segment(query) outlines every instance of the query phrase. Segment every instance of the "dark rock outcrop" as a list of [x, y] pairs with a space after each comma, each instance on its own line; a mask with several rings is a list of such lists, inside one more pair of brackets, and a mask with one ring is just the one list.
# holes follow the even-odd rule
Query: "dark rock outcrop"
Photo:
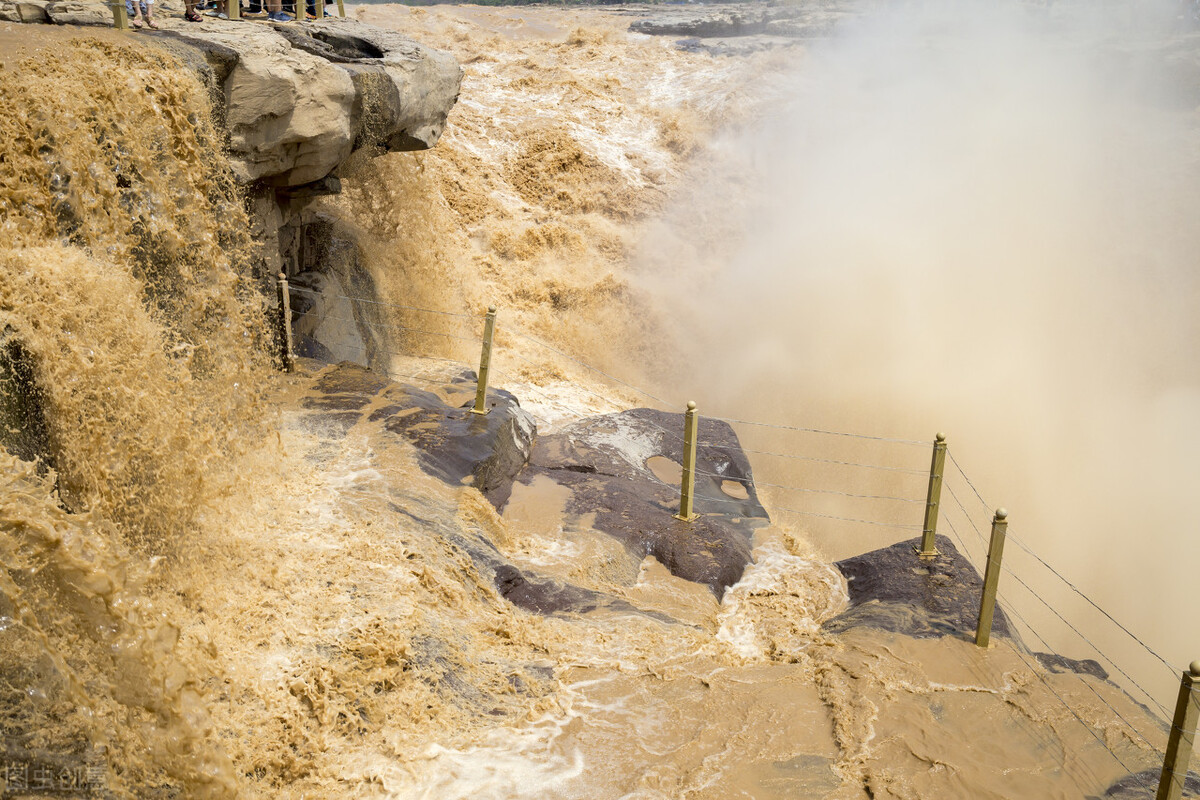
[[392, 327], [384, 307], [372, 300], [377, 296], [375, 280], [362, 261], [358, 247], [349, 234], [340, 231], [336, 220], [324, 214], [303, 213], [298, 224], [285, 229], [296, 255], [290, 284], [293, 333], [295, 350], [300, 355], [328, 362], [351, 361], [385, 374], [389, 361], [387, 333]]
[[[825, 623], [825, 630], [839, 632], [855, 627], [874, 627], [919, 638], [931, 638], [950, 635], [973, 637], [977, 626], [982, 580], [972, 564], [960, 554], [949, 539], [940, 535], [936, 537], [937, 558], [929, 561], [921, 561], [913, 551], [920, 542], [917, 538], [835, 563], [847, 580], [850, 604], [846, 611]], [[993, 637], [1015, 637], [1010, 625], [999, 604], [995, 609], [992, 630]]]
[[[1101, 797], [1089, 796], [1085, 800], [1101, 800], [1105, 798], [1112, 800], [1149, 800], [1153, 795], [1153, 791], [1158, 785], [1161, 773], [1159, 769], [1150, 769], [1124, 777], [1113, 783]], [[1200, 776], [1193, 772], [1189, 772], [1184, 785], [1184, 797], [1195, 797], [1200, 796]]]
[[642, 614], [666, 623], [674, 623], [672, 619], [660, 613], [640, 611], [626, 601], [603, 593], [556, 581], [533, 578], [508, 563], [495, 568], [495, 584], [500, 594], [515, 605], [528, 611], [545, 615], [571, 613], [580, 614], [602, 609], [621, 612]]
[[636, 409], [582, 420], [558, 434], [541, 437], [534, 446], [529, 465], [518, 478], [526, 484], [541, 474], [572, 490], [566, 513], [594, 516], [593, 527], [622, 541], [638, 559], [651, 554], [677, 576], [708, 585], [718, 597], [739, 578], [750, 559], [752, 533], [767, 522], [767, 513], [758, 501], [748, 461], [732, 429], [726, 423], [700, 418], [695, 509], [699, 516], [689, 523], [673, 518], [679, 507], [679, 488], [658, 478], [647, 462], [655, 456], [678, 464], [682, 459], [683, 416], [650, 409]]
[[796, 6], [737, 6], [705, 9], [689, 8], [685, 10], [669, 9], [655, 9], [651, 17], [630, 24], [630, 32], [652, 35], [703, 38], [726, 38], [764, 35], [793, 38], [801, 38], [828, 35], [840, 15], [837, 11]]
[[44, 410], [45, 400], [34, 376], [32, 357], [10, 329], [0, 329], [0, 448], [26, 461], [39, 462], [45, 466], [52, 467], [48, 428]]
[[1057, 654], [1047, 653], [1032, 653], [1042, 665], [1051, 672], [1059, 673], [1070, 672], [1078, 674], [1090, 675], [1101, 680], [1107, 680], [1109, 676], [1107, 671], [1097, 661], [1090, 659], [1072, 659]]
[[[418, 450], [418, 461], [424, 471], [454, 485], [472, 484], [493, 501], [507, 497], [514, 476], [526, 464], [537, 426], [530, 415], [521, 409], [516, 398], [506, 391], [489, 391], [489, 412], [483, 416], [470, 412], [470, 401], [459, 407], [448, 404], [435, 392], [393, 382], [358, 365], [343, 362], [322, 372], [314, 384], [312, 394], [302, 400], [301, 406], [310, 411], [306, 424], [311, 428], [344, 433], [361, 421], [382, 422], [384, 429], [409, 441]], [[475, 375], [466, 371], [442, 388], [447, 396], [473, 396]]]
[[[516, 398], [504, 390], [490, 390], [488, 396], [489, 412], [483, 415], [472, 413], [470, 400], [460, 408], [447, 407], [435, 394], [406, 386], [401, 397], [392, 389], [384, 397], [400, 401], [381, 407], [372, 414], [372, 418], [387, 418], [386, 429], [408, 439], [419, 451], [422, 468], [450, 483], [470, 483], [495, 504], [508, 496], [513, 478], [528, 459], [536, 428], [533, 418], [520, 408]], [[459, 391], [474, 391], [475, 373], [466, 373], [454, 382]]]

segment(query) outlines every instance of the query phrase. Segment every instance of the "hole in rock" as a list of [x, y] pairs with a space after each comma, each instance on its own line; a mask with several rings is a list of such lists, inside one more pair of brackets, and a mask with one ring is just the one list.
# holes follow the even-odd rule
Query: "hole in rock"
[[663, 483], [679, 486], [682, 480], [682, 469], [681, 465], [663, 456], [653, 456], [646, 460], [646, 465], [655, 475]]
[[723, 493], [730, 497], [740, 500], [746, 500], [750, 498], [747, 490], [740, 482], [732, 480], [723, 480], [720, 488]]
[[379, 59], [384, 57], [384, 51], [369, 41], [350, 34], [316, 30], [311, 32], [312, 37], [328, 45], [336, 55], [346, 58], [355, 59]]

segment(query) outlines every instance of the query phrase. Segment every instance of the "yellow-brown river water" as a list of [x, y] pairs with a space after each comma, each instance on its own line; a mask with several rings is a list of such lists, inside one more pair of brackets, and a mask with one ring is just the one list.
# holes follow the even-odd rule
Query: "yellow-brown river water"
[[[292, 798], [1086, 798], [1130, 772], [1158, 768], [1166, 727], [1108, 681], [1045, 670], [1006, 639], [982, 651], [965, 636], [922, 640], [865, 628], [831, 635], [820, 624], [846, 608], [846, 583], [830, 561], [912, 535], [826, 527], [782, 514], [755, 538], [754, 563], [721, 600], [648, 558], [630, 570], [621, 545], [566, 509], [565, 489], [545, 480], [518, 487], [501, 515], [470, 486], [450, 486], [423, 473], [411, 449], [365, 418], [334, 439], [301, 423], [313, 375], [273, 373], [263, 294], [248, 266], [254, 247], [198, 81], [170, 57], [109, 35], [69, 37], [54, 33], [6, 44], [0, 126], [0, 329], [30, 356], [56, 472], [7, 456], [0, 459], [0, 718], [7, 761], [41, 769], [81, 766], [117, 796]], [[466, 70], [461, 97], [436, 150], [360, 161], [344, 169], [344, 194], [318, 201], [360, 243], [383, 300], [448, 311], [501, 306], [495, 383], [515, 391], [547, 431], [575, 417], [646, 401], [519, 337], [531, 334], [672, 399], [703, 390], [730, 415], [932, 435], [931, 404], [895, 402], [886, 388], [831, 370], [819, 343], [786, 338], [848, 312], [848, 297], [870, 304], [890, 297], [876, 272], [838, 273], [898, 244], [847, 227], [845, 212], [866, 175], [897, 168], [894, 154], [855, 151], [866, 167], [837, 181], [821, 165], [846, 166], [834, 130], [848, 147], [913, 130], [874, 124], [853, 90], [879, 101], [876, 72], [856, 73], [815, 45], [729, 57], [679, 51], [670, 39], [629, 35], [619, 10], [360, 7], [352, 13], [454, 53]], [[523, 569], [614, 595], [639, 610], [546, 617], [514, 608], [476, 568], [465, 550], [481, 541]], [[815, 283], [793, 281], [792, 244], [754, 223], [783, 224], [753, 199], [784, 134], [775, 117], [797, 122], [817, 158], [771, 197], [805, 211], [803, 244], [834, 266]], [[763, 293], [760, 317], [732, 285], [762, 286], [723, 268], [775, 259], [789, 300]], [[876, 231], [901, 226], [917, 214], [900, 199], [861, 207]], [[964, 411], [953, 419], [981, 455], [1003, 436]], [[413, 339], [408, 354], [470, 361], [475, 348]], [[830, 63], [847, 100], [795, 93]], [[759, 473], [789, 486], [831, 475], [754, 462]], [[878, 341], [827, 342], [839, 358], [875, 363]], [[880, 445], [804, 451], [834, 459], [892, 458]], [[1085, 158], [1046, 190], [1057, 204], [1074, 199], [1062, 186], [1095, 164]], [[396, 373], [443, 377], [435, 363], [397, 358]], [[1003, 121], [1011, 86], [983, 69]], [[760, 450], [802, 448], [752, 431], [743, 439]], [[1162, 259], [1170, 266], [1187, 237], [1166, 236]], [[873, 489], [923, 494], [920, 476], [915, 488], [884, 480]], [[781, 381], [744, 384], [748, 364]], [[915, 447], [904, 465], [927, 468], [928, 450]], [[659, 478], [678, 481], [678, 464], [654, 463]], [[765, 336], [785, 308], [799, 321]], [[1106, 557], [1133, 569], [1136, 560], [1110, 547]], [[927, 201], [937, 190], [901, 174]], [[830, 190], [824, 213], [807, 186]], [[932, 227], [899, 248], [911, 257]]]

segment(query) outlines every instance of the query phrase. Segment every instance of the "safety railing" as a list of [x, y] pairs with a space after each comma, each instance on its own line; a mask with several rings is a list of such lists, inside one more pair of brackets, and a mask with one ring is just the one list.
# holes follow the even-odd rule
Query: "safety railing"
[[[124, 0], [110, 0], [109, 5], [112, 11], [114, 19], [114, 28], [120, 30], [128, 30], [130, 26], [127, 8]], [[242, 19], [240, 4], [240, 0], [228, 0], [227, 7], [227, 15], [229, 20], [237, 21]], [[325, 18], [325, 8], [327, 4], [325, 0], [313, 0], [315, 8], [315, 19], [320, 20]], [[306, 20], [306, 14], [301, 11], [301, 5], [307, 5], [305, 0], [295, 0], [296, 21], [302, 22]], [[339, 17], [345, 18], [344, 0], [336, 0]]]
[[[1200, 660], [1180, 671], [1025, 542], [1009, 532], [1009, 513], [987, 502], [940, 432], [932, 442], [716, 416], [751, 441], [756, 431], [765, 434], [771, 445], [741, 447], [753, 461], [789, 463], [842, 476], [850, 486], [799, 485], [754, 479], [753, 487], [775, 493], [768, 506], [773, 514], [842, 525], [882, 527], [919, 536], [913, 548], [914, 564], [929, 563], [943, 556], [934, 546], [939, 527], [944, 525], [963, 557], [976, 566], [983, 564], [979, 614], [973, 640], [987, 648], [997, 601], [1021, 634], [1049, 654], [1060, 652], [1029, 608], [1061, 623], [1102, 663], [1111, 668], [1146, 707], [1171, 720], [1164, 749], [1150, 738], [1160, 732], [1143, 731], [1087, 681], [1080, 681], [1125, 729], [1127, 738], [1163, 761], [1155, 800], [1178, 800], [1182, 794], [1200, 710]], [[536, 337], [517, 331], [506, 331], [507, 345], [497, 348], [497, 310], [493, 306], [483, 315], [391, 304], [369, 298], [335, 295], [338, 300], [449, 319], [455, 324], [446, 331], [363, 317], [324, 317], [350, 322], [399, 339], [429, 337], [480, 346], [474, 413], [487, 413], [488, 379], [497, 377], [538, 400], [533, 417], [546, 424], [546, 409], [562, 410], [564, 420], [583, 416], [545, 388], [497, 366], [497, 349], [512, 370], [522, 364], [535, 373], [540, 365], [529, 353], [539, 353], [592, 374], [601, 385], [650, 401], [661, 410], [671, 410], [672, 403]], [[1012, 540], [1024, 572], [1035, 568], [1061, 586], [1152, 661], [1182, 680], [1174, 709], [1169, 709], [1121, 664], [1032, 585], [1031, 574], [1020, 574], [1004, 557], [1005, 543]], [[665, 436], [682, 443], [680, 501], [674, 517], [687, 525], [698, 518], [696, 501], [703, 501], [707, 508], [744, 504], [745, 500], [695, 492], [695, 476], [711, 477], [718, 484], [727, 477], [697, 468], [699, 406], [689, 400], [677, 431], [650, 423]], [[1135, 771], [1030, 660], [1032, 654], [1013, 644], [1007, 646], [1077, 722], [1148, 792], [1153, 788], [1145, 772]], [[319, 294], [303, 287], [290, 286], [281, 274], [279, 327], [283, 368], [292, 369], [290, 291]], [[601, 392], [586, 383], [575, 382], [572, 388], [606, 411], [626, 408], [629, 402]], [[375, 349], [386, 355], [473, 368], [467, 360], [427, 355], [376, 344]], [[827, 444], [833, 440], [867, 445], [865, 452], [878, 455], [887, 447], [888, 458], [841, 454]], [[826, 442], [819, 445], [785, 447], [788, 435]], [[365, 343], [344, 342], [341, 349], [370, 350]], [[396, 379], [425, 380], [420, 376], [388, 372]], [[870, 476], [882, 477], [884, 486], [873, 490]], [[989, 518], [990, 534], [985, 536], [980, 522]], [[482, 337], [471, 330], [482, 321]], [[929, 468], [918, 465], [927, 455]]]

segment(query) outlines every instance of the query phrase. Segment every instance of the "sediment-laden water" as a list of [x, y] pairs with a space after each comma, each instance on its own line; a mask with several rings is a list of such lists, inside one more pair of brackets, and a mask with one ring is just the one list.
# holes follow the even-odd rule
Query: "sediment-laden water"
[[[340, 417], [328, 415], [317, 373], [275, 374], [261, 288], [238, 191], [219, 156], [205, 90], [184, 66], [152, 50], [82, 36], [5, 65], [20, 78], [0, 103], [0, 328], [8, 364], [26, 364], [42, 417], [9, 402], [4, 425], [39, 428], [28, 453], [0, 460], [0, 709], [7, 760], [33, 769], [77, 769], [119, 795], [206, 797], [648, 798], [1079, 797], [1102, 794], [1117, 778], [1159, 766], [1165, 727], [1113, 684], [1088, 675], [1050, 671], [1007, 639], [982, 652], [964, 636], [918, 639], [871, 628], [821, 629], [847, 606], [846, 581], [828, 559], [832, 537], [782, 514], [755, 536], [754, 563], [722, 598], [626, 548], [567, 507], [564, 487], [542, 479], [518, 485], [501, 514], [473, 487], [450, 485], [425, 473], [409, 443], [388, 431], [378, 397]], [[357, 15], [452, 51], [467, 68], [462, 96], [437, 150], [362, 160], [345, 170], [343, 195], [317, 201], [360, 246], [383, 301], [397, 303], [390, 324], [474, 336], [472, 325], [422, 318], [412, 307], [459, 312], [500, 305], [498, 382], [516, 391], [547, 432], [574, 417], [645, 401], [521, 337], [531, 335], [662, 392], [690, 350], [675, 324], [693, 311], [668, 304], [654, 283], [659, 244], [695, 229], [696, 281], [720, 286], [719, 263], [743, 251], [745, 220], [730, 207], [754, 192], [741, 147], [813, 56], [805, 47], [732, 58], [680, 51], [668, 40], [626, 35], [627, 17], [608, 11], [361, 8]], [[624, 601], [581, 614], [543, 615], [521, 610], [502, 597], [484, 565], [488, 557]], [[452, 406], [469, 398], [445, 383], [458, 368], [413, 357], [472, 359], [475, 344], [430, 335], [395, 338], [397, 375], [423, 374]], [[874, 443], [850, 455], [884, 458]], [[771, 472], [797, 482], [817, 473]]]

